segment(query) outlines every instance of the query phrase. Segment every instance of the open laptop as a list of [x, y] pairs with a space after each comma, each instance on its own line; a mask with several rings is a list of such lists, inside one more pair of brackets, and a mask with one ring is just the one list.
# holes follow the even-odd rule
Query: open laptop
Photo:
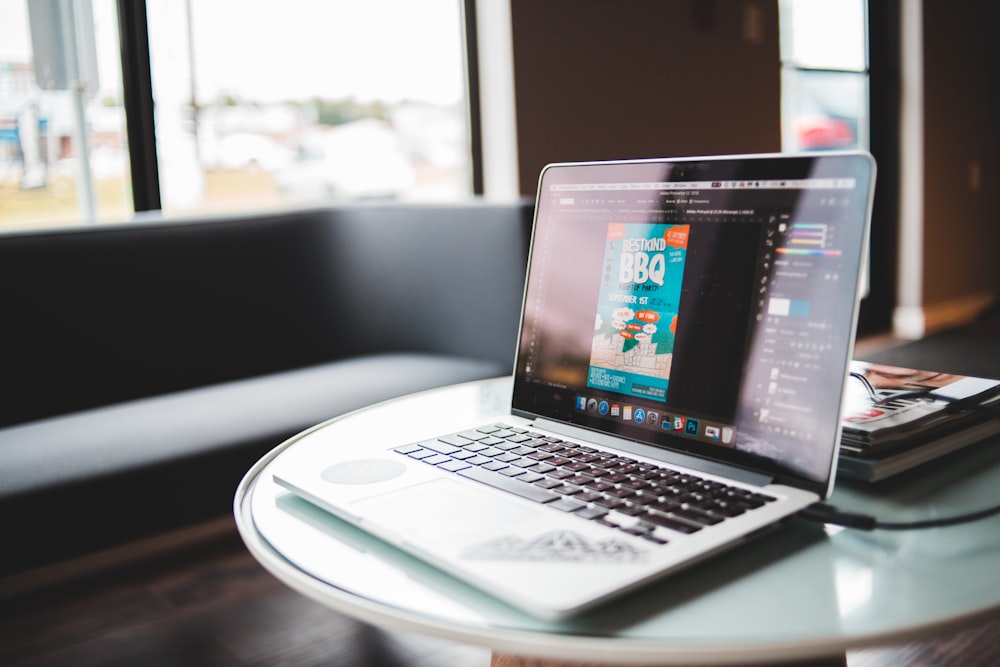
[[552, 618], [574, 613], [755, 536], [829, 494], [835, 478], [842, 398], [856, 322], [858, 286], [874, 190], [874, 161], [864, 152], [805, 155], [772, 155], [551, 164], [541, 172], [509, 412], [476, 427], [410, 442], [392, 442], [379, 433], [324, 449], [323, 460], [288, 449], [271, 464], [275, 481], [299, 496], [531, 614]]

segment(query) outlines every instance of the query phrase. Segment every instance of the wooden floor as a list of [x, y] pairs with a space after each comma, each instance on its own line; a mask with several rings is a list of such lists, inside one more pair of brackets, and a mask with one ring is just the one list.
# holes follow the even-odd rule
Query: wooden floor
[[[9, 667], [136, 665], [232, 666], [309, 665], [393, 667], [489, 667], [489, 650], [411, 635], [384, 632], [342, 616], [298, 594], [277, 581], [248, 554], [233, 530], [209, 542], [171, 556], [146, 561], [0, 603], [0, 666]], [[982, 667], [1000, 665], [1000, 619], [935, 641], [849, 653], [849, 667], [944, 666]]]

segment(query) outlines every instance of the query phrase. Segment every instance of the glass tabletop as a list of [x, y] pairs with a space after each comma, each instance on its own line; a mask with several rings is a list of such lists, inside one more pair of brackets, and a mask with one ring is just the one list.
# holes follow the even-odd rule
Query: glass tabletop
[[[374, 538], [285, 491], [271, 480], [267, 466], [289, 448], [314, 447], [319, 457], [324, 447], [343, 446], [367, 427], [395, 428], [404, 440], [414, 424], [443, 433], [503, 417], [510, 393], [510, 379], [502, 378], [426, 392], [375, 406], [323, 424], [287, 441], [257, 463], [245, 476], [234, 501], [238, 529], [251, 552], [274, 575], [295, 589], [341, 612], [383, 627], [419, 632], [485, 646], [499, 651], [573, 660], [635, 662], [743, 662], [841, 654], [848, 649], [924, 637], [983, 619], [1000, 608], [1000, 517], [944, 528], [896, 532], [867, 532], [829, 527], [797, 519], [760, 538], [691, 567], [583, 615], [557, 621], [544, 621], [527, 615]], [[829, 503], [894, 522], [948, 516], [996, 504], [994, 490], [1000, 481], [1000, 442], [999, 438], [900, 479], [876, 486], [839, 485]]]

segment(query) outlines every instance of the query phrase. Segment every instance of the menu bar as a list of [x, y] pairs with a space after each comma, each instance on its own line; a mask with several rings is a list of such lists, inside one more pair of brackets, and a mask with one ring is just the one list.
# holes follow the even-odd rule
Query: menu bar
[[811, 178], [805, 179], [698, 181], [682, 182], [639, 182], [617, 183], [563, 184], [553, 184], [549, 186], [551, 192], [561, 192], [619, 191], [624, 190], [640, 191], [649, 190], [685, 190], [730, 189], [788, 190], [801, 189], [854, 189], [857, 184], [855, 178]]

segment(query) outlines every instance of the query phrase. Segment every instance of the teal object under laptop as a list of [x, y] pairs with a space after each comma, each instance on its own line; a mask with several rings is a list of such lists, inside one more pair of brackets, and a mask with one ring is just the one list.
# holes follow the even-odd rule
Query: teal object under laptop
[[[297, 495], [529, 613], [550, 618], [573, 614], [759, 535], [829, 494], [835, 477], [843, 393], [856, 325], [858, 285], [871, 213], [875, 164], [865, 153], [824, 153], [812, 155], [765, 155], [552, 164], [541, 172], [509, 412], [487, 422], [435, 437], [400, 442], [379, 431], [325, 448], [319, 461], [314, 450], [290, 448], [273, 463], [274, 480]], [[460, 293], [460, 279], [453, 297], [475, 301], [477, 295]]]

